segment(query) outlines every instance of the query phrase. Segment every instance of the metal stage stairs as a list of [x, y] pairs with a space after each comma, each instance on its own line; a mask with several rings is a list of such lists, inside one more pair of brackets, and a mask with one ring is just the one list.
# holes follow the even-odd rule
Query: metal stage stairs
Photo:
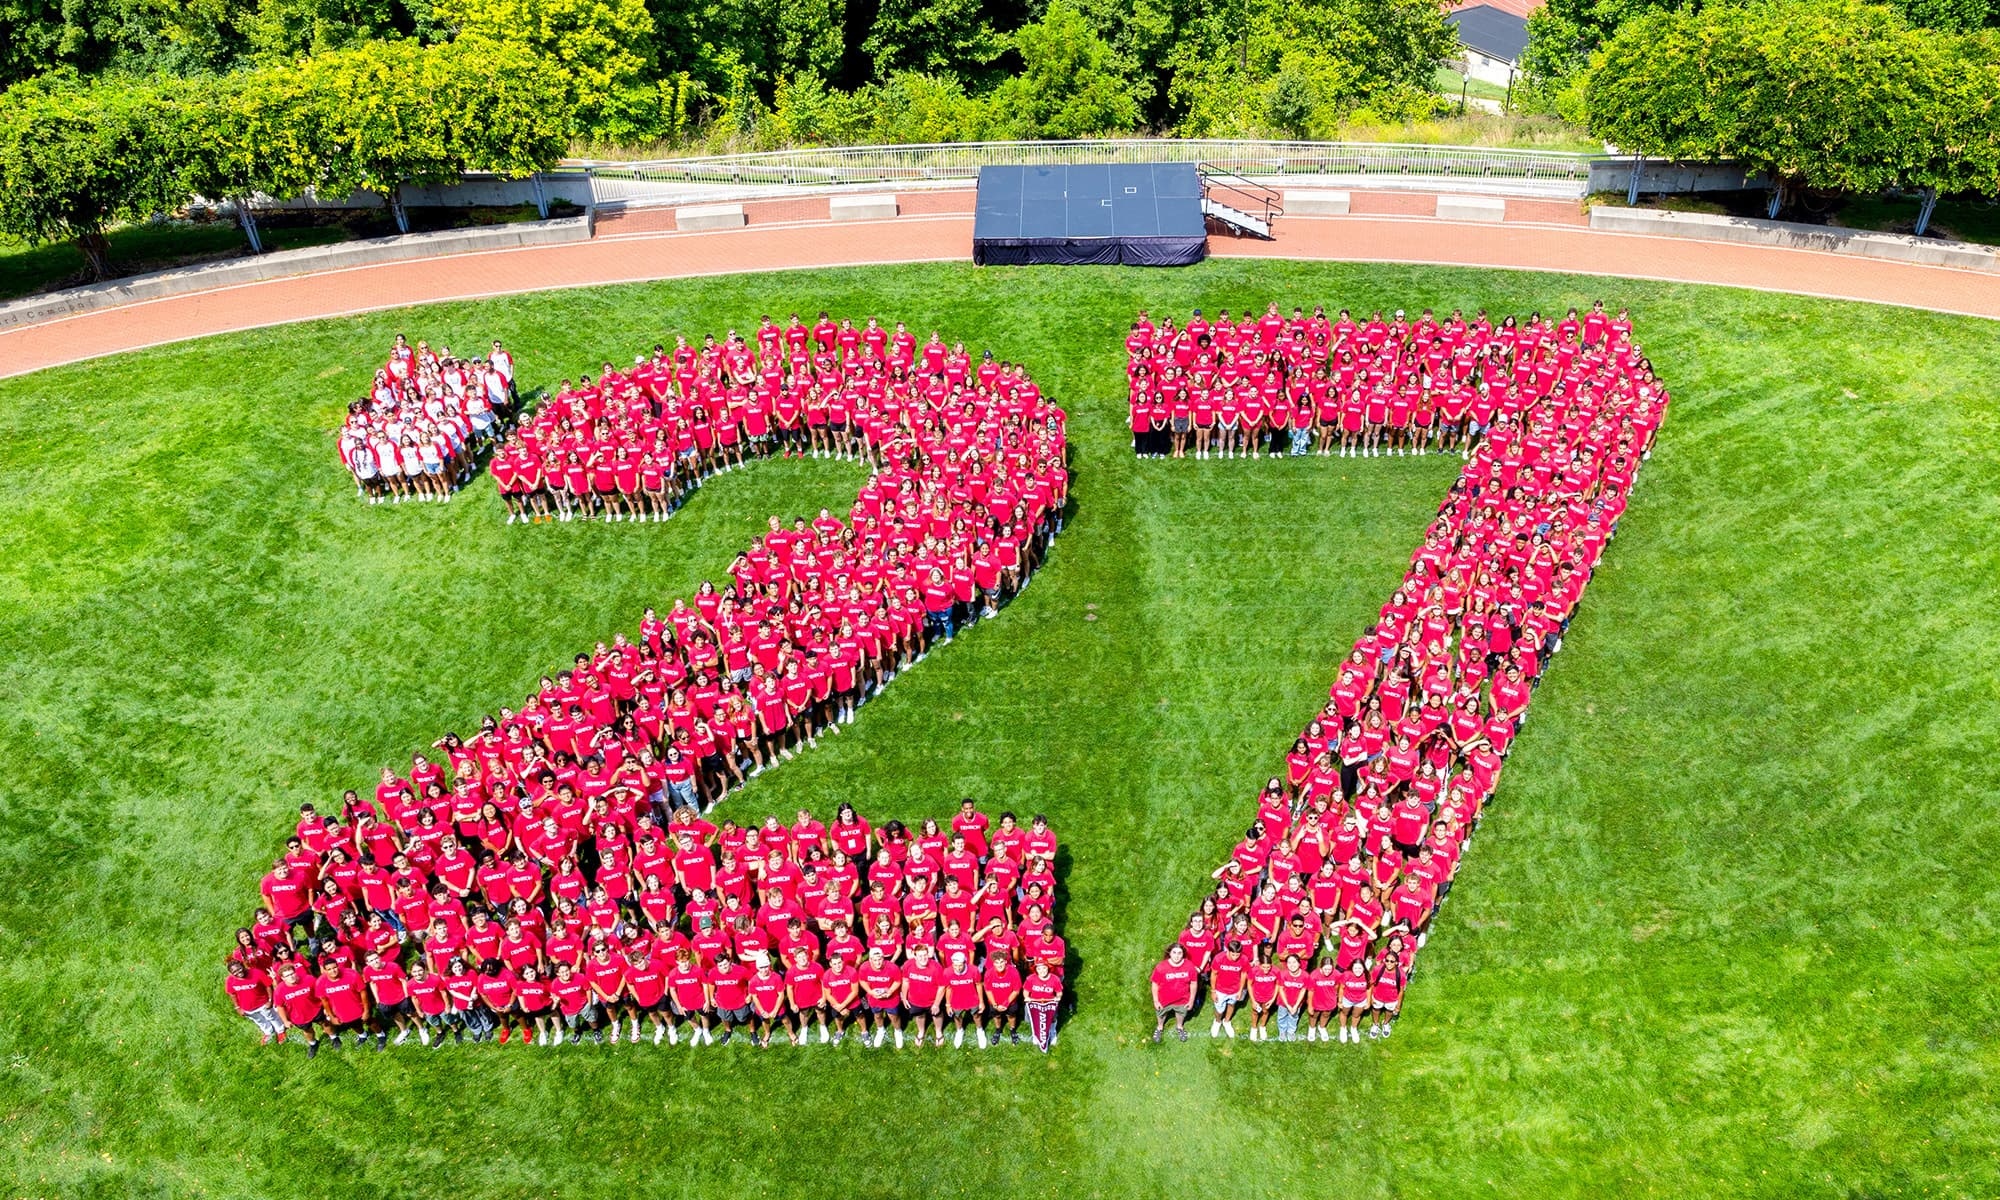
[[1275, 218], [1282, 215], [1281, 192], [1210, 163], [1201, 163], [1198, 168], [1202, 187], [1201, 208], [1206, 218], [1237, 236], [1250, 236], [1265, 240], [1272, 240]]

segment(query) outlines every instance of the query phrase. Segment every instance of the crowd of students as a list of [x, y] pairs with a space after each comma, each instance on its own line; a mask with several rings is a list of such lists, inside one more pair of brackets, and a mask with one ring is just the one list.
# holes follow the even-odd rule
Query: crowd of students
[[1026, 584], [1059, 527], [1067, 489], [1065, 416], [1021, 369], [889, 337], [873, 320], [857, 339], [825, 320], [795, 349], [787, 333], [708, 341], [687, 372], [614, 372], [561, 391], [514, 444], [561, 456], [672, 448], [704, 414], [701, 401], [748, 357], [753, 372], [790, 390], [800, 371], [816, 404], [838, 397], [848, 420], [823, 451], [864, 453], [876, 467], [844, 520], [829, 514], [771, 526], [731, 567], [729, 584], [645, 613], [635, 642], [615, 634], [463, 739], [448, 733], [403, 776], [385, 768], [371, 799], [350, 791], [331, 819], [307, 806], [229, 960], [227, 991], [269, 1042], [300, 1031], [312, 1054], [324, 1036], [542, 1042], [625, 1035], [716, 1043], [736, 1036], [839, 1039], [851, 1032], [918, 1043], [1019, 1037], [1022, 1020], [1044, 1050], [1053, 1041], [1064, 948], [1055, 931], [1054, 836], [1043, 820], [990, 824], [969, 800], [948, 826], [870, 828], [847, 809], [823, 829], [809, 815], [748, 830], [701, 816], [728, 791], [852, 721], [857, 707], [968, 622], [991, 615]]
[[226, 993], [267, 1044], [297, 1033], [313, 1056], [325, 1039], [337, 1046], [482, 1042], [550, 1047], [579, 1042], [787, 1045], [954, 1046], [1031, 1042], [1046, 1053], [1055, 1040], [1067, 948], [1055, 928], [1057, 835], [1039, 814], [1024, 824], [1005, 811], [995, 823], [968, 798], [949, 821], [873, 826], [844, 804], [828, 824], [802, 809], [789, 826], [773, 816], [751, 827], [706, 820], [691, 805], [668, 811], [659, 792], [623, 783], [586, 802], [563, 783], [548, 804], [503, 811], [490, 800], [458, 819], [422, 801], [414, 781], [438, 770], [420, 754], [407, 777], [386, 775], [373, 800], [349, 794], [337, 818], [305, 805], [285, 853], [261, 885], [265, 900], [227, 958]]
[[340, 459], [355, 481], [358, 494], [372, 503], [414, 501], [445, 502], [470, 479], [478, 455], [502, 435], [514, 417], [516, 402], [513, 356], [496, 339], [487, 358], [457, 359], [446, 346], [433, 350], [424, 340], [411, 347], [403, 334], [397, 335], [386, 363], [376, 371], [367, 395], [351, 403], [337, 435]]
[[[1166, 399], [1171, 453], [1182, 455], [1178, 406], [1191, 393], [1233, 377], [1236, 391], [1308, 397], [1321, 453], [1447, 446], [1467, 458], [1394, 594], [1342, 663], [1329, 695], [1262, 792], [1254, 821], [1213, 877], [1214, 885], [1150, 975], [1156, 1042], [1170, 1029], [1185, 1042], [1187, 1018], [1206, 1001], [1212, 1037], [1236, 1037], [1236, 1017], [1247, 1010], [1249, 1040], [1353, 1041], [1390, 1036], [1415, 958], [1497, 782], [1534, 692], [1622, 515], [1669, 401], [1621, 314], [1611, 319], [1601, 305], [1555, 322], [1450, 318], [1354, 322], [1269, 308], [1260, 319], [1153, 325], [1142, 314], [1129, 341], [1135, 412]], [[1349, 430], [1352, 395], [1415, 388], [1412, 414], [1431, 409], [1432, 421], [1400, 430], [1367, 414]], [[1197, 442], [1198, 452], [1260, 452], [1265, 426], [1239, 406], [1234, 433]], [[1471, 391], [1461, 408], [1437, 400]]]
[[1136, 452], [1146, 456], [1241, 457], [1402, 455], [1466, 449], [1475, 432], [1490, 424], [1510, 388], [1549, 388], [1564, 368], [1559, 347], [1630, 334], [1627, 312], [1611, 316], [1599, 301], [1581, 318], [1574, 309], [1554, 324], [1532, 315], [1524, 328], [1510, 315], [1494, 325], [1483, 310], [1468, 322], [1459, 311], [1440, 323], [1429, 309], [1410, 322], [1402, 309], [1387, 319], [1379, 310], [1358, 325], [1345, 308], [1329, 321], [1322, 306], [1284, 316], [1273, 303], [1260, 316], [1246, 309], [1234, 320], [1225, 308], [1209, 321], [1198, 308], [1183, 325], [1167, 319], [1157, 329], [1142, 311], [1127, 337], [1130, 423]]
[[[858, 459], [880, 469], [917, 452], [956, 456], [976, 426], [954, 412], [944, 444], [916, 448], [905, 413], [934, 414], [970, 406], [982, 414], [990, 403], [1039, 405], [1038, 391], [1023, 369], [984, 353], [976, 362], [961, 343], [948, 345], [935, 331], [922, 343], [900, 322], [890, 329], [874, 318], [836, 321], [823, 313], [809, 326], [795, 312], [783, 326], [766, 315], [747, 339], [737, 332], [657, 345], [622, 371], [607, 361], [596, 376], [564, 381], [494, 456], [492, 472], [513, 521], [666, 521], [700, 480], [764, 456]], [[972, 472], [966, 481], [979, 486], [983, 472]]]

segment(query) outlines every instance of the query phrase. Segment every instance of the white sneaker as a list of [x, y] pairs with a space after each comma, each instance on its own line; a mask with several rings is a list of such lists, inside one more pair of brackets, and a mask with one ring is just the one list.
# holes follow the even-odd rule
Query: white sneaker
[[665, 1036], [668, 1028], [664, 1025], [654, 1027], [653, 1045], [657, 1046], [661, 1043]]
[[960, 1028], [955, 1031], [953, 1042], [953, 1046], [955, 1049], [963, 1047], [963, 1029]]
[[418, 1032], [421, 1044], [425, 1046], [430, 1046], [430, 1038], [427, 1027], [423, 1026], [418, 1026]]
[[987, 1034], [982, 1024], [977, 1030], [977, 1042], [979, 1049], [984, 1050], [989, 1049]]
[[[883, 1044], [887, 1031], [883, 1029], [877, 1029], [874, 1034], [872, 1041], [867, 1044], [875, 1048], [880, 1048]], [[898, 1036], [898, 1044], [900, 1045], [901, 1036], [899, 1031]]]
[[1221, 1021], [1217, 1020], [1211, 1023], [1210, 1037], [1213, 1039], [1222, 1036], [1221, 1031]]
[[1229, 1021], [1223, 1021], [1222, 1026], [1228, 1039], [1233, 1040], [1237, 1035], [1233, 1027], [1233, 1023]]
[[409, 1038], [409, 1032], [408, 1028], [403, 1028], [398, 1031], [391, 1044], [399, 1046], [403, 1044]]
[[904, 1048], [904, 1032], [900, 1029], [896, 1029], [894, 1037], [895, 1047], [900, 1050]]
[[565, 1030], [559, 1027], [556, 1030], [551, 1044], [558, 1046], [564, 1041]]

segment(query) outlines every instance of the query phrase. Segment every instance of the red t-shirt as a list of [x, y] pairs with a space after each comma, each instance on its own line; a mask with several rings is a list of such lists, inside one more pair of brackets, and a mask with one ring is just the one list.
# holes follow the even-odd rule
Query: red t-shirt
[[1178, 1006], [1190, 1004], [1193, 998], [1194, 984], [1197, 972], [1192, 963], [1184, 960], [1179, 965], [1163, 959], [1153, 970], [1150, 977], [1160, 1006]]
[[1052, 1004], [1060, 1000], [1063, 993], [1063, 983], [1061, 977], [1052, 973], [1045, 978], [1035, 973], [1028, 976], [1022, 985], [1026, 1003], [1039, 1005]]
[[322, 1018], [323, 1011], [315, 980], [310, 975], [300, 975], [290, 984], [281, 980], [273, 985], [273, 999], [290, 1023], [296, 1026], [304, 1026]]
[[871, 1002], [879, 1004], [899, 1001], [903, 974], [894, 964], [886, 961], [879, 966], [864, 966], [859, 973], [861, 984]]
[[363, 979], [359, 973], [350, 968], [337, 968], [320, 978], [316, 989], [330, 1019], [339, 1025], [360, 1020], [367, 1013]]
[[730, 963], [713, 968], [709, 975], [709, 983], [713, 989], [713, 1002], [718, 1010], [736, 1010], [745, 1006], [748, 999], [747, 985], [751, 974], [750, 969], [740, 963]]
[[920, 964], [912, 963], [904, 969], [905, 993], [906, 1004], [913, 1009], [929, 1009], [935, 1005], [941, 995], [946, 971], [933, 959]]
[[272, 1001], [272, 989], [259, 971], [240, 978], [230, 975], [226, 980], [227, 992], [239, 1011], [246, 1014], [267, 1006]]
[[767, 973], [761, 971], [751, 975], [746, 986], [756, 1014], [766, 1018], [775, 1017], [784, 1011], [786, 979], [775, 971]]

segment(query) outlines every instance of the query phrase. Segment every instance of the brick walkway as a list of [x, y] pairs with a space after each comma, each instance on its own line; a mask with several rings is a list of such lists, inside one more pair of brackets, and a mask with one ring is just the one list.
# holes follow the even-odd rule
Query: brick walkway
[[[972, 192], [903, 193], [903, 216], [879, 222], [828, 222], [824, 197], [746, 203], [750, 224], [740, 230], [674, 233], [670, 211], [644, 211], [604, 219], [593, 241], [401, 262], [249, 284], [151, 301], [0, 332], [0, 377], [127, 350], [233, 330], [414, 304], [565, 287], [789, 268], [970, 260]], [[1322, 218], [1291, 216], [1280, 219], [1275, 242], [1211, 238], [1216, 256], [1442, 264], [1558, 271], [1743, 287], [1894, 304], [2000, 319], [2000, 276], [1824, 253], [1591, 231], [1576, 224], [1575, 205], [1511, 202], [1506, 224], [1454, 223], [1408, 213], [1429, 207], [1429, 197], [1357, 194], [1355, 216]]]

